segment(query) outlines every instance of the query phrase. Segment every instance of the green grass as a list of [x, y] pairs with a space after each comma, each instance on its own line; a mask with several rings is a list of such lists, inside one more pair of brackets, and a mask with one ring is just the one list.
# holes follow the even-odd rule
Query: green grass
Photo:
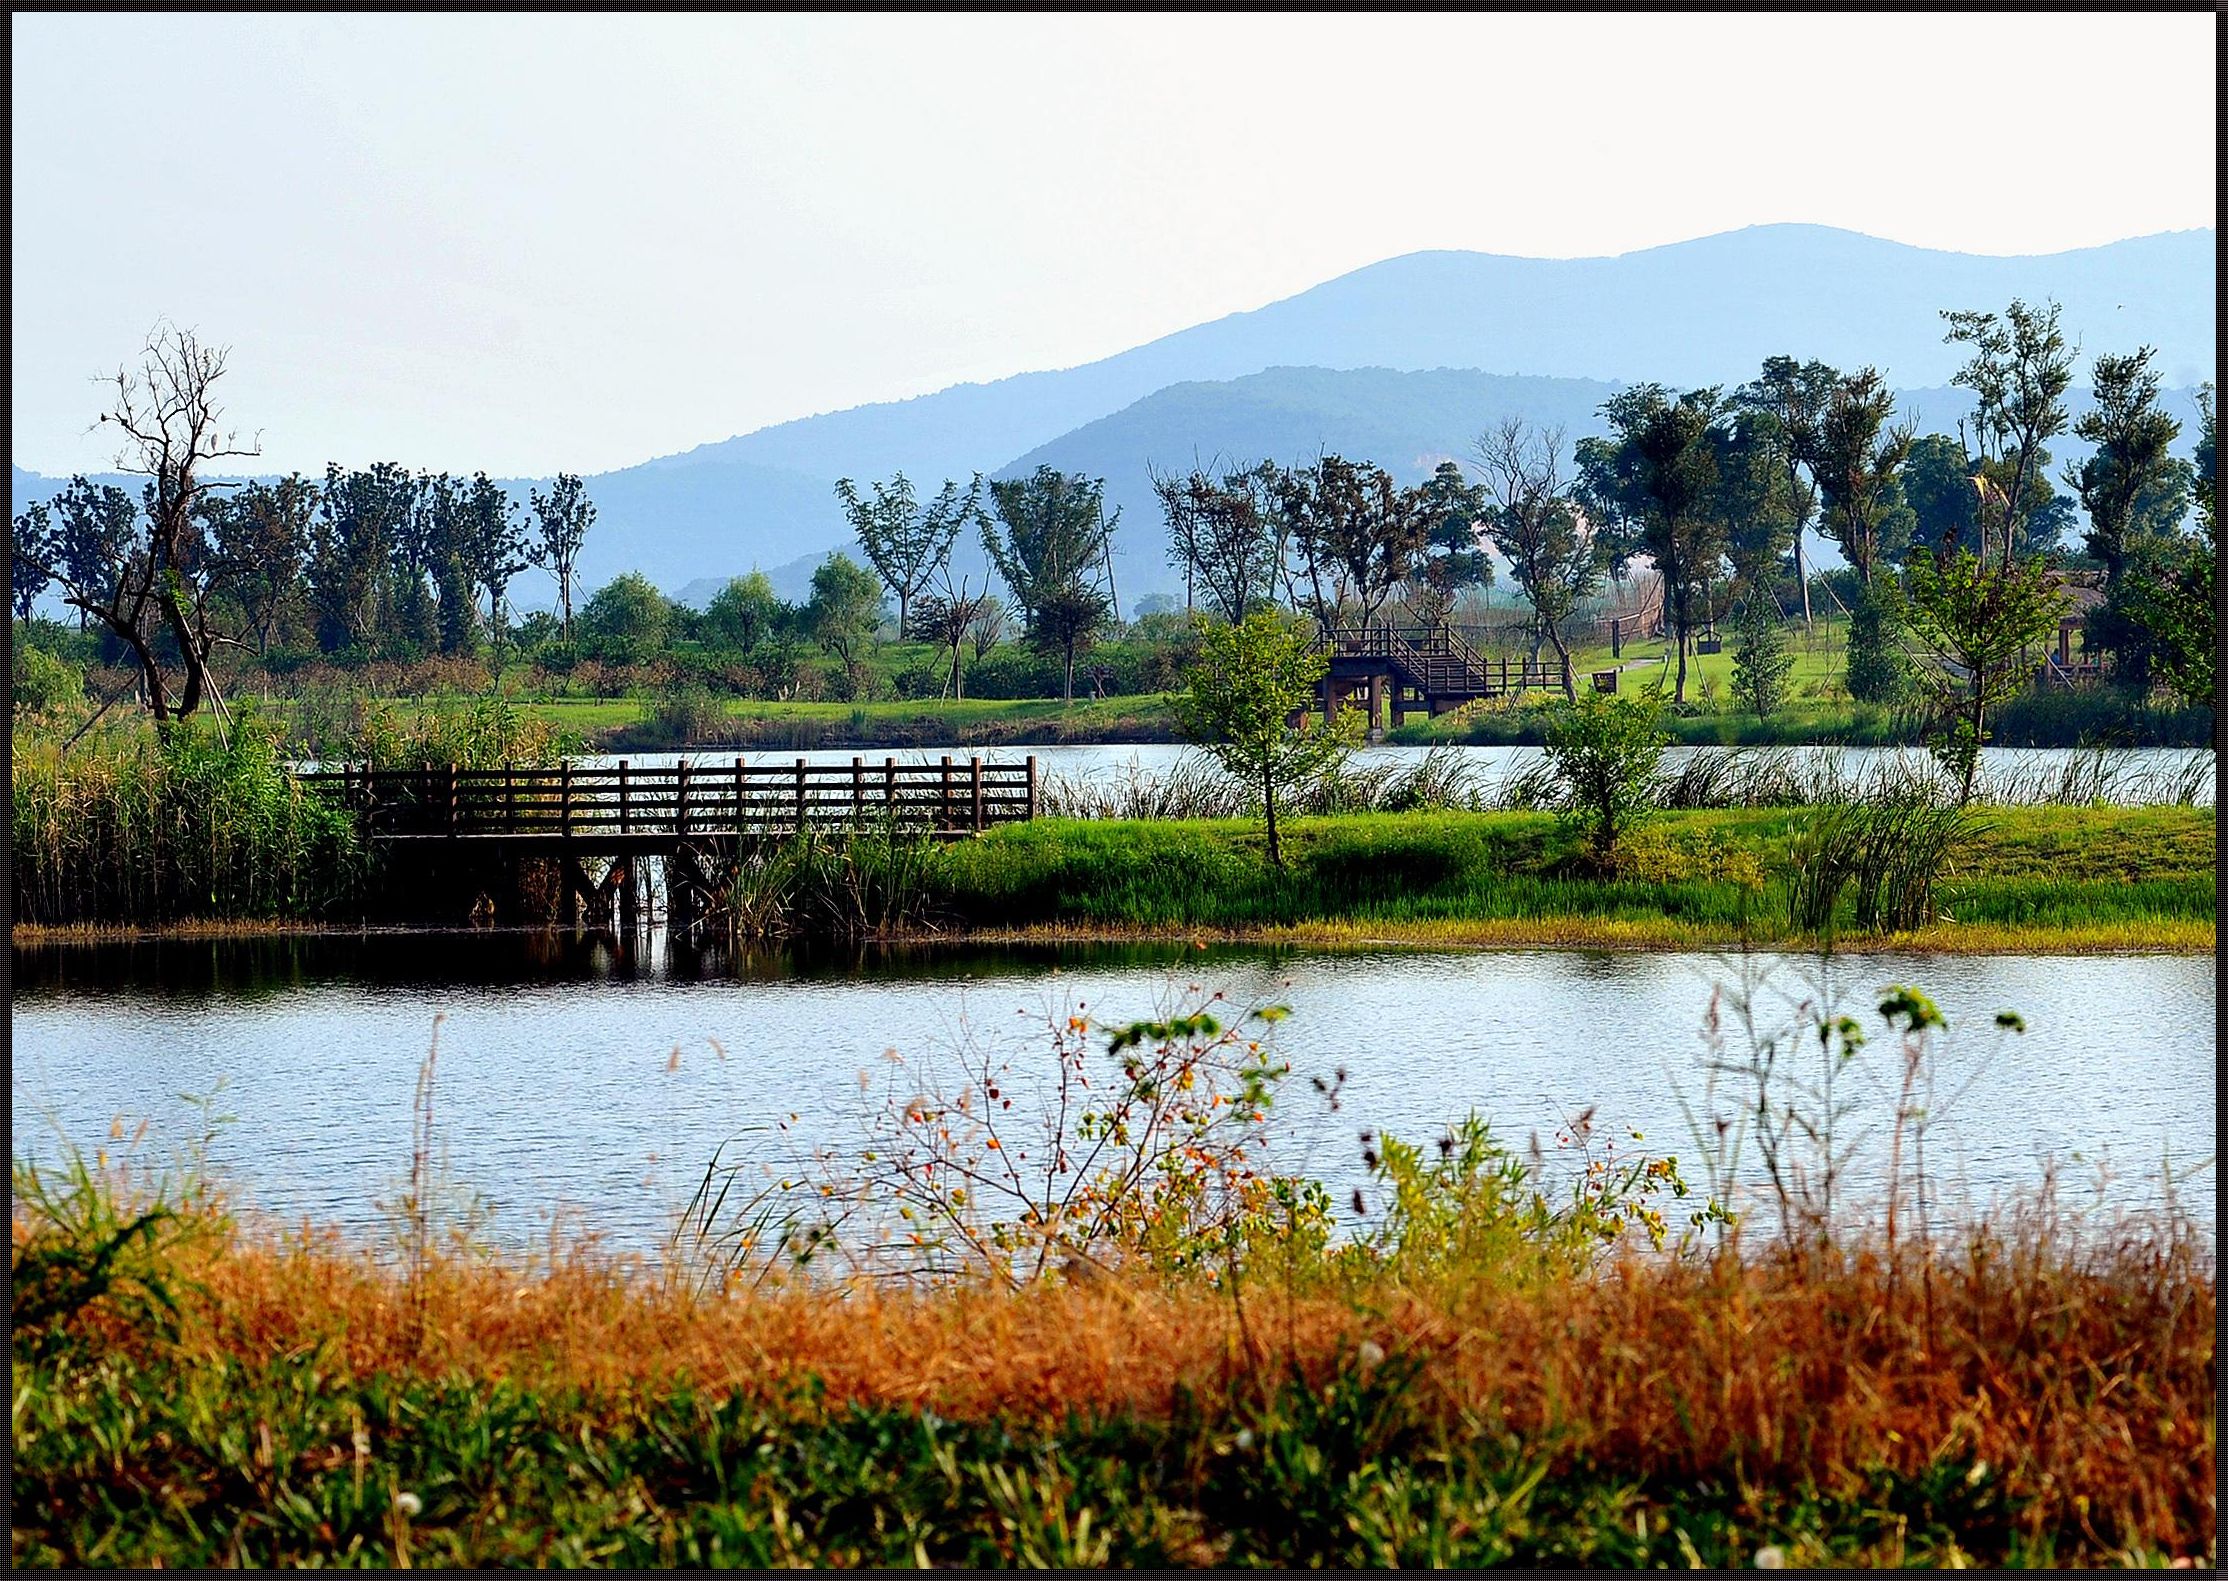
[[[741, 747], [906, 747], [1169, 741], [1175, 739], [1172, 719], [1155, 696], [1080, 699], [1065, 705], [1059, 699], [845, 702], [767, 702], [737, 699], [726, 704], [734, 730], [717, 744]], [[651, 746], [643, 725], [643, 705], [632, 699], [556, 699], [520, 703], [521, 711], [608, 750]]]
[[248, 1362], [17, 1363], [14, 1374], [13, 1558], [18, 1565], [273, 1566], [307, 1562], [428, 1565], [1235, 1566], [1554, 1565], [1742, 1567], [1768, 1544], [1815, 1564], [1871, 1558], [1941, 1566], [1977, 1553], [2002, 1562], [2050, 1562], [2018, 1532], [1985, 1467], [1948, 1454], [1911, 1476], [1880, 1467], [1853, 1488], [1742, 1488], [1722, 1478], [1630, 1478], [1613, 1466], [1553, 1465], [1548, 1447], [1496, 1433], [1451, 1431], [1404, 1408], [1400, 1368], [1342, 1374], [1324, 1391], [1289, 1386], [1262, 1403], [1205, 1405], [1163, 1422], [1079, 1417], [1054, 1430], [990, 1419], [949, 1421], [902, 1408], [820, 1405], [807, 1390], [781, 1405], [677, 1386], [604, 1397], [459, 1376], [350, 1378], [322, 1357], [284, 1354]]
[[[1544, 812], [1372, 814], [1295, 820], [1286, 826], [1287, 868], [1270, 866], [1259, 826], [1247, 821], [1179, 822], [1037, 821], [956, 846], [931, 879], [937, 901], [965, 925], [983, 929], [1050, 929], [1233, 934], [1335, 923], [1449, 937], [1443, 924], [1491, 925], [1480, 936], [1520, 943], [1529, 928], [1543, 942], [1670, 936], [1699, 944], [1786, 938], [1789, 846], [1807, 818], [1799, 809], [1667, 812], [1641, 831], [1637, 875], [1602, 880], [1577, 873], [1575, 840]], [[2209, 947], [2214, 913], [2214, 822], [2203, 809], [1989, 809], [1980, 834], [1955, 857], [1940, 899], [1957, 926], [2069, 931], [2091, 948], [2115, 932], [2126, 942]]]

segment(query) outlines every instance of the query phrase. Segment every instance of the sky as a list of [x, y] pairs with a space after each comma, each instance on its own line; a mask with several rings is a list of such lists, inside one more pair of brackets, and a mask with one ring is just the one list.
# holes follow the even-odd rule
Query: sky
[[1772, 221], [1831, 224], [1922, 246], [2001, 255], [2054, 251], [2216, 223], [2216, 43], [2211, 15], [1827, 16], [439, 17], [16, 15], [13, 20], [13, 460], [45, 474], [105, 468], [98, 388], [165, 317], [229, 349], [228, 416], [262, 438], [261, 470], [321, 471], [327, 459], [514, 476], [606, 471], [790, 418], [1097, 358], [1406, 252], [1443, 247], [1557, 258], [1611, 254]]

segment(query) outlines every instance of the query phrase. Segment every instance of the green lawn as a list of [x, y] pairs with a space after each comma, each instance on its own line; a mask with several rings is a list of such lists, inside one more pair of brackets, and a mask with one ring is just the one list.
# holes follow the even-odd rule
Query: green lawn
[[[1635, 836], [1625, 873], [1611, 880], [1585, 875], [1575, 862], [1576, 841], [1549, 813], [1381, 813], [1290, 821], [1283, 870], [1269, 865], [1261, 826], [1245, 821], [1143, 822], [1040, 820], [955, 846], [934, 880], [938, 901], [958, 924], [978, 931], [1333, 936], [1361, 933], [1445, 943], [1722, 945], [1740, 941], [1787, 942], [1790, 846], [1810, 815], [1795, 809], [1666, 812]], [[1947, 949], [2213, 947], [2215, 837], [2208, 809], [1990, 809], [1976, 834], [1952, 859], [1937, 900], [1949, 919], [1904, 942]]]

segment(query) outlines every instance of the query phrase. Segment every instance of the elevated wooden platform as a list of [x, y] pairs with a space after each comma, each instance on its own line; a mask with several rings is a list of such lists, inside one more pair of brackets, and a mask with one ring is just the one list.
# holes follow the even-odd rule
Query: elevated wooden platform
[[1328, 671], [1316, 694], [1325, 721], [1358, 694], [1362, 696], [1373, 734], [1385, 728], [1387, 713], [1396, 729], [1411, 709], [1435, 716], [1476, 699], [1509, 695], [1525, 690], [1563, 687], [1563, 673], [1540, 663], [1484, 657], [1449, 625], [1405, 627], [1373, 622], [1338, 626], [1318, 636], [1314, 650], [1328, 655]]

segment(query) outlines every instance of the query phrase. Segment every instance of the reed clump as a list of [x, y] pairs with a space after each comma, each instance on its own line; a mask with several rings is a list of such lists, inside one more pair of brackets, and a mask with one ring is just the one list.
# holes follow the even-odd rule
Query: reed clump
[[319, 918], [344, 908], [358, 895], [367, 873], [367, 856], [348, 814], [303, 790], [278, 752], [277, 732], [244, 710], [227, 733], [208, 728], [86, 735], [70, 750], [56, 737], [17, 728], [11, 778], [14, 917], [48, 927], [111, 922], [155, 923], [197, 918]]

